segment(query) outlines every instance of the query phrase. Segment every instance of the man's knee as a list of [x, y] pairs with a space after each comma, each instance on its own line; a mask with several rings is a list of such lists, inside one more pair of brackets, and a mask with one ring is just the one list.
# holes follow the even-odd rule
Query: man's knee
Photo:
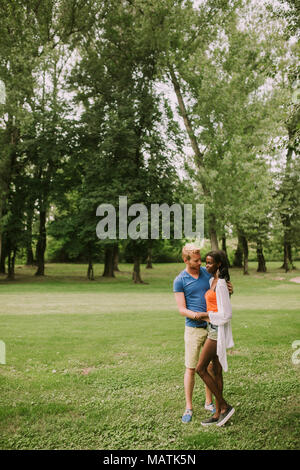
[[185, 373], [187, 376], [191, 376], [191, 377], [195, 375], [195, 368], [190, 368], [186, 367]]

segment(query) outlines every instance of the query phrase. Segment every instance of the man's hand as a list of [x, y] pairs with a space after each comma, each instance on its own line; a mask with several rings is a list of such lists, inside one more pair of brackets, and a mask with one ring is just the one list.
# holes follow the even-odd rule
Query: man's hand
[[181, 315], [186, 317], [192, 320], [200, 321], [203, 320], [203, 317], [208, 315], [204, 312], [195, 312], [186, 308], [186, 305], [185, 296], [183, 292], [175, 292], [175, 298], [178, 308], [179, 311]]
[[231, 282], [229, 281], [226, 282], [229, 293], [231, 296], [233, 293], [233, 286]]
[[196, 312], [194, 318], [194, 320], [201, 321], [209, 321], [209, 318], [207, 312]]

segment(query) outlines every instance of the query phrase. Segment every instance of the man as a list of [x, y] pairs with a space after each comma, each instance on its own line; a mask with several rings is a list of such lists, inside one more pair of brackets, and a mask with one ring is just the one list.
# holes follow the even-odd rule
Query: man
[[[186, 318], [185, 323], [185, 332], [184, 336], [185, 344], [185, 368], [184, 383], [186, 404], [186, 408], [182, 418], [182, 422], [186, 423], [191, 421], [193, 412], [192, 402], [192, 398], [195, 380], [195, 371], [199, 358], [201, 349], [207, 337], [207, 322], [200, 319], [200, 312], [206, 312], [205, 292], [210, 288], [209, 280], [211, 276], [201, 265], [201, 259], [200, 250], [195, 244], [186, 244], [182, 250], [182, 257], [187, 267], [174, 279], [173, 289], [180, 314]], [[205, 408], [215, 414], [215, 408], [212, 402], [212, 394], [206, 385], [205, 390], [206, 395]], [[229, 292], [232, 292], [232, 286], [229, 282]], [[212, 368], [208, 371], [212, 374]]]

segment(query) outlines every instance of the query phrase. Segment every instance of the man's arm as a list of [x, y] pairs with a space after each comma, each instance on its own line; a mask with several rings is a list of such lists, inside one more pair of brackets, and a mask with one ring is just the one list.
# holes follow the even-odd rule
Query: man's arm
[[179, 311], [181, 315], [191, 319], [194, 320], [206, 320], [200, 315], [205, 315], [209, 320], [209, 318], [205, 312], [195, 312], [190, 310], [186, 308], [186, 304], [185, 297], [183, 292], [175, 292], [175, 297], [178, 308]]

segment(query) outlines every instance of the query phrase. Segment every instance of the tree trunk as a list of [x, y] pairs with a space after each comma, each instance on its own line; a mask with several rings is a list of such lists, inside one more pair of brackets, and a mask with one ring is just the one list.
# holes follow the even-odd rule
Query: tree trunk
[[284, 239], [283, 246], [284, 252], [283, 257], [284, 257], [282, 266], [279, 268], [285, 270], [285, 272], [288, 272], [289, 268], [288, 263], [288, 255], [287, 244], [285, 240]]
[[2, 236], [2, 248], [0, 258], [0, 273], [2, 274], [6, 274], [6, 270], [5, 263], [7, 253], [6, 252], [4, 240], [3, 234]]
[[283, 242], [284, 256], [283, 265], [280, 267], [286, 271], [287, 272], [293, 269], [292, 256], [291, 241], [290, 243], [291, 233], [291, 225], [289, 217], [287, 214], [283, 213], [281, 216], [282, 223], [283, 227]]
[[192, 148], [194, 152], [195, 157], [195, 161], [198, 167], [203, 167], [203, 153], [200, 151], [196, 137], [194, 133], [190, 119], [189, 119], [185, 105], [181, 91], [179, 82], [177, 78], [174, 70], [171, 64], [169, 68], [171, 79], [177, 99], [179, 107], [184, 123], [187, 132], [189, 137]]
[[219, 249], [218, 242], [217, 234], [215, 230], [216, 229], [211, 228], [210, 231], [210, 235], [211, 249], [213, 250], [217, 250]]
[[148, 245], [147, 254], [146, 269], [153, 269], [152, 260], [152, 245], [149, 243]]
[[284, 258], [283, 265], [280, 267], [286, 271], [287, 272], [295, 268], [293, 264], [292, 257], [292, 249], [291, 244], [288, 240], [288, 232], [285, 232], [284, 235], [284, 244], [283, 242], [284, 250]]
[[114, 274], [114, 253], [113, 246], [107, 246], [105, 249], [105, 264], [104, 268], [103, 277], [115, 277]]
[[218, 240], [217, 236], [216, 225], [216, 220], [214, 214], [212, 214], [210, 215], [209, 226], [209, 232], [210, 236], [211, 248], [213, 250], [219, 250]]
[[87, 278], [90, 280], [94, 280], [94, 274], [92, 258], [90, 255], [88, 261], [88, 265]]
[[5, 256], [3, 251], [3, 249], [1, 253], [0, 264], [0, 274], [6, 274], [5, 263]]
[[282, 205], [283, 203], [283, 210], [281, 214], [281, 218], [283, 227], [283, 236], [284, 258], [282, 268], [287, 272], [292, 269], [294, 269], [292, 258], [292, 230], [290, 204], [291, 192], [290, 180], [293, 173], [293, 168], [292, 164], [293, 160], [293, 153], [297, 154], [297, 146], [295, 146], [295, 137], [299, 127], [299, 112], [296, 112], [287, 124], [287, 128], [289, 137], [286, 156], [285, 175], [280, 190], [283, 196]]
[[289, 262], [292, 269], [292, 270], [296, 270], [296, 268], [293, 263], [292, 254], [292, 247], [291, 243], [288, 243], [287, 247], [288, 257]]
[[234, 257], [233, 264], [234, 267], [243, 267], [243, 248], [240, 234], [238, 234], [238, 242]]
[[244, 275], [248, 275], [249, 274], [248, 269], [248, 242], [245, 236], [243, 234], [241, 237], [241, 241], [243, 249], [243, 256], [244, 260], [243, 267], [243, 273]]
[[26, 265], [31, 265], [31, 267], [34, 263], [34, 258], [32, 246], [32, 229], [33, 215], [33, 211], [29, 210], [27, 217], [26, 226], [26, 233], [27, 237], [26, 244]]
[[119, 258], [119, 247], [117, 243], [113, 248], [113, 270], [119, 272], [120, 272], [120, 270], [118, 266]]
[[[201, 151], [199, 147], [197, 139], [190, 119], [189, 118], [187, 111], [181, 91], [180, 84], [172, 65], [169, 65], [168, 69], [170, 74], [171, 79], [177, 99], [178, 104], [181, 116], [182, 116], [184, 123], [194, 154], [194, 160], [196, 167], [200, 170], [204, 170], [202, 169], [205, 168], [204, 159], [204, 155]], [[219, 250], [216, 228], [216, 223], [215, 216], [212, 214], [209, 231], [211, 246], [212, 250]], [[210, 191], [201, 175], [201, 171], [199, 173], [199, 180], [203, 189], [204, 195], [210, 197], [211, 195]]]
[[[20, 131], [15, 125], [15, 117], [8, 114], [8, 120], [6, 126], [5, 138], [2, 144], [6, 143], [9, 147], [8, 152], [4, 152], [1, 158], [1, 164], [0, 187], [0, 221], [7, 212], [6, 208], [12, 174], [17, 159], [16, 146], [19, 140], [20, 135]], [[3, 238], [2, 227], [0, 227], [0, 257], [2, 257], [3, 242]]]
[[30, 242], [30, 245], [27, 246], [26, 251], [26, 265], [29, 266], [33, 266], [35, 264], [33, 252], [32, 247]]
[[264, 258], [262, 242], [260, 240], [258, 241], [257, 242], [257, 255], [258, 265], [257, 272], [265, 272], [267, 271], [266, 267], [265, 258]]
[[8, 272], [7, 279], [10, 280], [15, 280], [15, 264], [16, 250], [13, 250], [13, 253], [10, 249], [8, 255]]
[[226, 238], [225, 233], [222, 237], [222, 250], [225, 254], [226, 255], [226, 259], [228, 267], [230, 267], [230, 263], [227, 252]]
[[[0, 228], [0, 257], [1, 261], [3, 259], [2, 254], [3, 256], [3, 239], [2, 228]], [[2, 196], [0, 199], [0, 222], [1, 220], [3, 215], [2, 204]], [[0, 272], [2, 272], [1, 269], [0, 267]], [[5, 267], [4, 270], [5, 272]]]
[[43, 210], [40, 210], [39, 225], [39, 235], [36, 250], [37, 270], [35, 274], [37, 276], [44, 276], [45, 265], [44, 254], [45, 256], [46, 244], [46, 212], [43, 208]]
[[141, 278], [140, 271], [140, 257], [136, 255], [134, 257], [133, 277], [134, 284], [135, 283], [144, 283]]

